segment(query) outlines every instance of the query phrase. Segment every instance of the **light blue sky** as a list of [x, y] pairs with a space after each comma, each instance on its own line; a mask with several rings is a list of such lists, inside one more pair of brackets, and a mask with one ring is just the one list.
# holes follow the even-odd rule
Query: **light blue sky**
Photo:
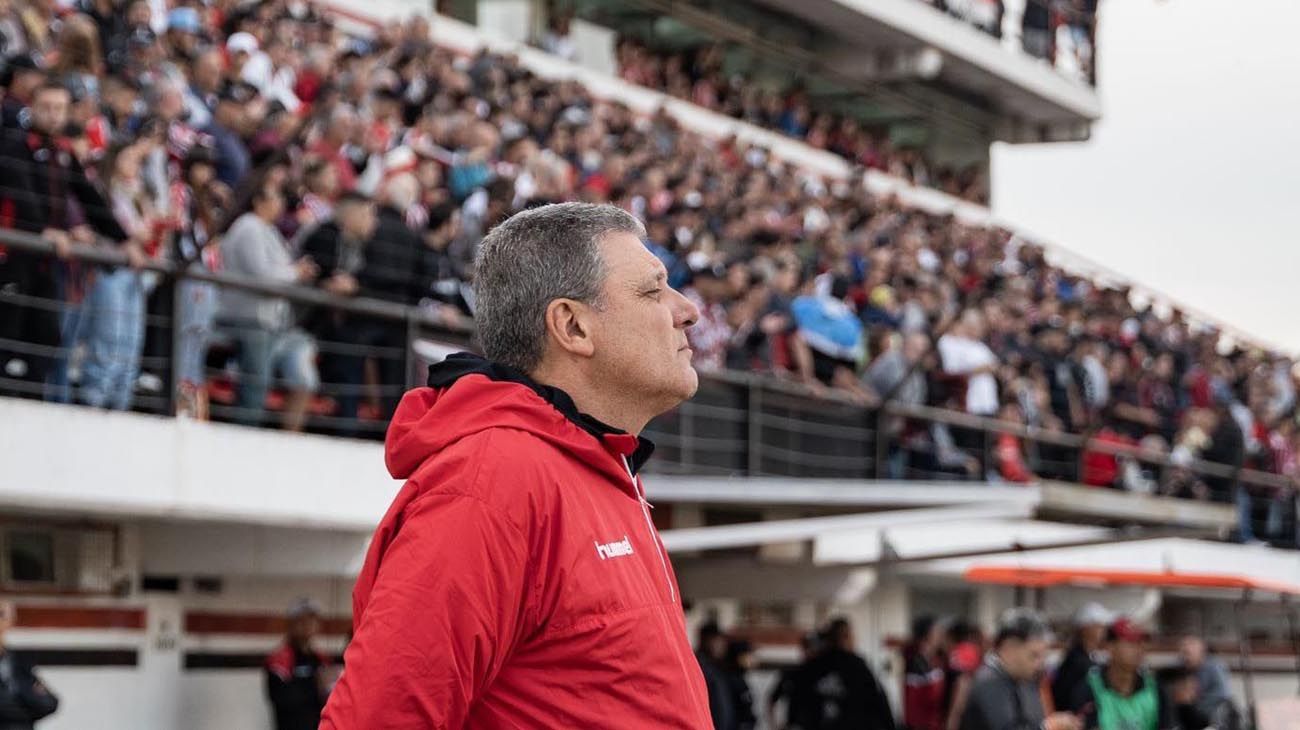
[[1087, 143], [1025, 146], [994, 145], [992, 177], [995, 212], [1056, 244], [1075, 251], [1171, 297], [1294, 352], [1300, 352], [1300, 96], [1300, 0], [1103, 0], [1098, 41], [1103, 118]]

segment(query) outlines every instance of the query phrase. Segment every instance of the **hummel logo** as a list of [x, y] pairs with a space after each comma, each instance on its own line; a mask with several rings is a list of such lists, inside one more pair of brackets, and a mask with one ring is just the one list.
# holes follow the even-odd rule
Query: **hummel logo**
[[604, 544], [595, 543], [598, 555], [603, 560], [632, 555], [633, 551], [629, 538], [625, 535], [621, 541]]

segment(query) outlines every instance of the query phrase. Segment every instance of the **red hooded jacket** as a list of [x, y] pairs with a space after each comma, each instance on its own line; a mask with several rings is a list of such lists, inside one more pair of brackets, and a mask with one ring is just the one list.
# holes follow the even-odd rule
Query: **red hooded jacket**
[[387, 465], [393, 476], [408, 479], [377, 529], [354, 591], [354, 637], [344, 656], [344, 671], [324, 711], [321, 728], [355, 730], [411, 728], [677, 728], [693, 730], [712, 727], [704, 681], [688, 642], [675, 575], [652, 523], [636, 471], [653, 446], [579, 413], [564, 392], [532, 382], [518, 372], [470, 355], [456, 355], [430, 370], [430, 387], [409, 391], [398, 408], [387, 435]]

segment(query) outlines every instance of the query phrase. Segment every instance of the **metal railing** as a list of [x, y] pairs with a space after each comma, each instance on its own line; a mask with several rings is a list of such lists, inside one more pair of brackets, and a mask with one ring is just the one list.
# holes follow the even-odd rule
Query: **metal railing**
[[[737, 372], [703, 373], [698, 394], [679, 408], [654, 420], [645, 432], [659, 447], [651, 468], [661, 472], [713, 475], [812, 477], [860, 479], [946, 479], [983, 482], [997, 478], [995, 451], [998, 438], [1005, 433], [1021, 441], [1029, 467], [1041, 478], [1081, 482], [1089, 454], [1102, 454], [1132, 461], [1157, 477], [1171, 467], [1185, 468], [1217, 485], [1224, 499], [1237, 483], [1261, 490], [1284, 490], [1295, 485], [1281, 475], [1202, 461], [1174, 464], [1165, 453], [1101, 441], [1088, 435], [1055, 432], [937, 408], [893, 402], [872, 410], [833, 394], [818, 396], [798, 383], [765, 375]], [[403, 328], [400, 347], [352, 349], [352, 356], [400, 358], [405, 382], [379, 384], [389, 396], [423, 382], [428, 359], [419, 354], [430, 342], [448, 348], [471, 348], [471, 331], [450, 326], [423, 308], [358, 297], [345, 299], [316, 289], [182, 267], [156, 260], [143, 268], [171, 283], [173, 293], [183, 291], [180, 282], [198, 281], [383, 322]], [[380, 438], [387, 424], [383, 417], [344, 419], [318, 406], [307, 419], [307, 430]], [[176, 315], [184, 305], [175, 294], [169, 314], [151, 314], [148, 323], [168, 334], [170, 349], [151, 364], [170, 367], [169, 383], [179, 382], [175, 355], [180, 346]], [[972, 470], [938, 464], [930, 436], [937, 429], [948, 429], [958, 453], [969, 457]], [[52, 245], [34, 234], [3, 229], [0, 245], [52, 259]], [[90, 265], [123, 267], [126, 259], [114, 249], [74, 246], [71, 259]], [[175, 413], [178, 406], [175, 386], [151, 396], [137, 397], [134, 409], [156, 413]], [[50, 398], [51, 385], [21, 381], [0, 370], [0, 391]], [[46, 347], [0, 339], [0, 350], [71, 358], [75, 344]], [[63, 310], [67, 303], [0, 290], [0, 303]], [[237, 405], [213, 405], [211, 412], [216, 419], [254, 422]], [[229, 365], [208, 371], [213, 378], [239, 380], [238, 369]], [[322, 355], [349, 351], [346, 343], [319, 342]], [[325, 382], [320, 394], [338, 397], [340, 384]]]

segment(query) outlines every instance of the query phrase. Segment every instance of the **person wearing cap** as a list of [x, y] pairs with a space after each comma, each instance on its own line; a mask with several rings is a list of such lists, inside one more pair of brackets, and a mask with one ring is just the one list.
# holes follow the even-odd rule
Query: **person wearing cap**
[[1056, 669], [1052, 682], [1052, 694], [1054, 705], [1060, 709], [1071, 706], [1079, 687], [1086, 681], [1087, 674], [1097, 663], [1105, 642], [1107, 628], [1116, 617], [1103, 606], [1095, 602], [1088, 602], [1079, 608], [1074, 617], [1074, 636], [1061, 662]]
[[1154, 675], [1144, 667], [1149, 635], [1138, 623], [1128, 618], [1118, 618], [1107, 629], [1105, 647], [1108, 653], [1108, 662], [1090, 669], [1083, 684], [1078, 687], [1070, 706], [1083, 721], [1085, 730], [1172, 730], [1175, 726], [1173, 708], [1161, 689]]
[[983, 664], [976, 672], [967, 697], [967, 703], [960, 722], [960, 730], [1081, 730], [1080, 719], [1073, 714], [1060, 711], [1047, 716], [1043, 706], [1040, 683], [1050, 640], [1050, 632], [1045, 621], [1037, 612], [1023, 608], [1012, 608], [1003, 613], [999, 620], [993, 651], [986, 655]]
[[199, 48], [202, 23], [198, 10], [194, 7], [180, 6], [171, 9], [167, 14], [164, 41], [168, 57], [175, 60], [188, 61], [194, 58]]
[[244, 139], [251, 130], [248, 107], [257, 96], [257, 90], [247, 83], [236, 81], [225, 83], [219, 92], [211, 123], [201, 131], [211, 137], [218, 156], [217, 175], [219, 180], [234, 190], [247, 175], [252, 168], [251, 156]]
[[308, 598], [300, 598], [290, 606], [287, 616], [288, 628], [286, 638], [266, 659], [264, 663], [266, 690], [272, 709], [275, 730], [316, 730], [320, 723], [321, 714], [330, 690], [332, 664], [328, 656], [313, 646], [313, 642], [320, 629], [320, 608]]

